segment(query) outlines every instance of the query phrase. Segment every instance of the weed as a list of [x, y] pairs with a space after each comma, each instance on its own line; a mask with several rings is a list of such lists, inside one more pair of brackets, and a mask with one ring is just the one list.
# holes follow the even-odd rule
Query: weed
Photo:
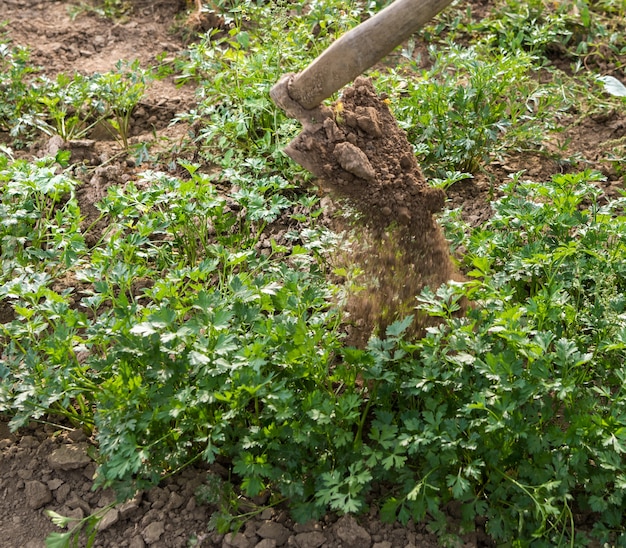
[[134, 109], [143, 97], [147, 81], [152, 77], [150, 72], [140, 68], [138, 60], [132, 63], [119, 61], [116, 65], [116, 70], [93, 77], [91, 93], [93, 98], [101, 101], [101, 108], [108, 122], [112, 126], [114, 135], [120, 142], [125, 150], [129, 151], [129, 144], [131, 117]]
[[131, 4], [125, 0], [97, 0], [92, 3], [80, 2], [70, 8], [70, 17], [75, 18], [83, 13], [93, 13], [109, 19], [120, 19], [131, 10]]
[[7, 40], [3, 39], [0, 42], [0, 130], [9, 132], [15, 138], [23, 134], [27, 134], [32, 130], [36, 120], [36, 99], [33, 95], [33, 89], [31, 85], [32, 75], [37, 71], [29, 64], [30, 54], [26, 48], [18, 46], [11, 46]]
[[43, 111], [50, 120], [49, 124], [42, 120], [39, 125], [40, 129], [49, 134], [55, 133], [65, 141], [82, 138], [95, 126], [106, 118], [108, 112], [102, 101], [94, 91], [93, 79], [76, 73], [73, 77], [63, 74], [59, 74], [55, 81], [47, 82], [44, 79], [38, 100], [43, 104]]
[[533, 58], [523, 53], [512, 55], [498, 53], [490, 56], [474, 48], [466, 49], [448, 44], [445, 50], [431, 50], [434, 62], [432, 68], [418, 76], [408, 72], [401, 78], [396, 72], [387, 77], [392, 93], [397, 99], [393, 105], [401, 126], [407, 130], [409, 139], [414, 144], [424, 166], [429, 173], [445, 179], [447, 171], [475, 172], [487, 158], [506, 142], [522, 136], [526, 146], [533, 141], [540, 143], [544, 137], [545, 125], [537, 122], [547, 114], [549, 105], [555, 106], [555, 98], [538, 92], [528, 73]]

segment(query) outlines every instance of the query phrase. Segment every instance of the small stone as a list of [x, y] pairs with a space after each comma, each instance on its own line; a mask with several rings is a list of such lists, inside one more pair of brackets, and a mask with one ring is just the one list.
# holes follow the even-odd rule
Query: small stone
[[252, 541], [240, 533], [236, 534], [232, 533], [227, 533], [224, 537], [222, 544], [222, 548], [253, 548], [254, 544]]
[[376, 174], [367, 156], [363, 151], [353, 144], [348, 142], [342, 142], [335, 146], [333, 153], [341, 167], [346, 171], [358, 177], [367, 181], [375, 179]]
[[267, 521], [261, 525], [256, 532], [257, 535], [264, 539], [272, 539], [276, 541], [277, 546], [282, 546], [287, 540], [290, 534], [288, 529], [284, 526], [282, 524], [271, 521]]
[[100, 494], [97, 505], [102, 508], [110, 505], [116, 501], [116, 496], [115, 492], [111, 489], [104, 489]]
[[0, 440], [0, 451], [2, 451], [13, 445], [13, 441], [10, 439], [9, 438], [5, 438], [5, 439]]
[[371, 536], [362, 526], [361, 527], [351, 515], [345, 515], [334, 526], [335, 532], [345, 548], [360, 548], [371, 545]]
[[72, 521], [68, 524], [68, 528], [72, 528], [76, 523], [84, 518], [86, 514], [81, 507], [77, 507], [73, 509], [65, 509], [59, 513], [65, 517], [70, 518], [76, 521]]
[[20, 479], [25, 480], [30, 480], [33, 476], [33, 469], [31, 468], [26, 468], [18, 470], [17, 474]]
[[45, 152], [50, 156], [56, 156], [59, 150], [63, 149], [65, 145], [64, 139], [58, 135], [53, 135], [48, 141], [45, 146]]
[[327, 138], [329, 142], [336, 142], [341, 141], [345, 139], [345, 133], [340, 129], [332, 118], [327, 118], [323, 123], [323, 127]]
[[136, 535], [130, 539], [129, 548], [145, 548], [146, 545], [143, 539], [140, 535]]
[[256, 532], [259, 524], [256, 520], [250, 520], [245, 523], [243, 531], [238, 531], [248, 538], [254, 540], [255, 542], [258, 541], [257, 534]]
[[395, 528], [391, 533], [392, 545], [404, 546], [406, 543], [406, 530], [398, 528]]
[[146, 544], [150, 545], [158, 541], [165, 531], [165, 527], [163, 521], [156, 521], [158, 522], [153, 522], [148, 525], [141, 531], [141, 535]]
[[163, 499], [158, 499], [151, 504], [151, 509], [157, 510], [165, 507], [165, 500]]
[[92, 482], [95, 477], [97, 467], [95, 462], [90, 462], [85, 468], [83, 471], [83, 476]]
[[165, 510], [172, 510], [177, 509], [181, 507], [186, 500], [176, 492], [171, 492]]
[[381, 541], [383, 542], [378, 542], [373, 545], [372, 548], [392, 548], [392, 546], [391, 542], [387, 541]]
[[120, 517], [119, 511], [115, 508], [110, 508], [104, 515], [100, 520], [97, 525], [97, 531], [103, 531], [110, 527], [119, 521]]
[[260, 541], [260, 542], [256, 544], [254, 548], [276, 548], [277, 546], [276, 540], [267, 538], [265, 538]]
[[165, 492], [162, 488], [157, 486], [149, 490], [146, 494], [146, 500], [151, 503], [153, 503], [165, 497]]
[[22, 437], [20, 441], [20, 447], [23, 449], [30, 449], [38, 447], [40, 443], [38, 439], [33, 436], [27, 435]]
[[47, 483], [48, 488], [52, 491], [55, 491], [65, 483], [64, 481], [59, 478], [54, 478], [50, 480]]
[[80, 429], [75, 429], [69, 432], [67, 437], [75, 443], [83, 442], [87, 440], [87, 436], [83, 430], [79, 428]]
[[318, 548], [323, 545], [326, 541], [326, 536], [322, 532], [318, 531], [308, 532], [300, 533], [295, 536], [295, 541], [298, 548]]
[[416, 169], [415, 168], [416, 166], [416, 162], [414, 157], [409, 155], [404, 155], [400, 160], [400, 167], [404, 170]]
[[55, 499], [59, 504], [63, 504], [67, 499], [71, 491], [71, 485], [65, 483], [55, 490]]
[[118, 507], [119, 514], [121, 519], [125, 519], [136, 510], [138, 509], [142, 499], [142, 494], [138, 493], [134, 498], [121, 503]]
[[147, 527], [150, 523], [154, 522], [165, 521], [165, 513], [160, 510], [151, 509], [141, 516], [140, 523], [140, 527]]
[[320, 523], [313, 520], [311, 520], [305, 523], [298, 523], [294, 524], [293, 529], [294, 533], [300, 533], [316, 531], [320, 531], [322, 527]]
[[87, 444], [82, 444], [78, 444], [62, 445], [48, 456], [48, 463], [50, 467], [56, 470], [63, 470], [65, 471], [78, 469], [86, 466], [93, 461], [87, 454]]
[[80, 508], [87, 514], [91, 514], [91, 509], [88, 503], [84, 500], [76, 496], [69, 501], [65, 504], [71, 509]]
[[197, 503], [195, 497], [191, 497], [188, 501], [185, 507], [185, 510], [190, 513], [194, 511], [196, 509]]
[[25, 493], [27, 506], [34, 510], [39, 508], [52, 501], [52, 494], [49, 488], [44, 483], [35, 480], [25, 482]]
[[357, 107], [356, 110], [357, 119], [356, 120], [358, 127], [373, 137], [381, 137], [382, 133], [378, 117], [378, 113], [374, 107]]

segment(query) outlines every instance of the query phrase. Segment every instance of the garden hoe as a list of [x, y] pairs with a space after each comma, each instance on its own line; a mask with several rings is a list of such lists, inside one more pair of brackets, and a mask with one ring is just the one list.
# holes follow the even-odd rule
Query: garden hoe
[[[385, 101], [376, 94], [370, 80], [359, 76], [382, 59], [449, 4], [452, 0], [397, 0], [377, 14], [348, 32], [332, 44], [301, 73], [283, 75], [270, 91], [271, 98], [286, 114], [302, 122], [303, 130], [285, 149], [285, 153], [332, 188], [350, 199], [370, 216], [376, 211], [381, 218], [374, 224], [381, 225], [394, 221], [411, 225], [416, 208], [433, 213], [443, 208], [444, 192], [427, 187], [405, 133], [398, 126]], [[344, 89], [341, 99], [328, 108], [322, 102], [354, 79], [354, 86]]]
[[[359, 75], [378, 62], [449, 4], [452, 0], [397, 0], [376, 15], [345, 34], [328, 48], [300, 74], [285, 74], [270, 90], [270, 97], [286, 114], [302, 122], [303, 130], [285, 149], [287, 155], [319, 178], [320, 186], [342, 196], [361, 214], [360, 218], [367, 230], [360, 229], [358, 246], [345, 250], [341, 260], [359, 266], [366, 289], [350, 296], [346, 305], [348, 316], [354, 319], [349, 336], [350, 344], [363, 347], [376, 326], [382, 334], [391, 322], [414, 312], [415, 298], [425, 286], [435, 288], [456, 276], [448, 245], [433, 215], [444, 207], [445, 193], [426, 184], [411, 145], [391, 113], [388, 99], [377, 95], [370, 80]], [[410, 329], [417, 336], [422, 336], [429, 321], [419, 316]], [[340, 98], [329, 107], [320, 103], [354, 79], [354, 84], [343, 89]]]

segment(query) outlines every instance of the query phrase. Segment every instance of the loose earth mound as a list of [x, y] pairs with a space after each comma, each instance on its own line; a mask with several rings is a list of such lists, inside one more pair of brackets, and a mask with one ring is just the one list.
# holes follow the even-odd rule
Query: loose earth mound
[[[348, 307], [356, 327], [350, 341], [355, 344], [363, 344], [376, 326], [382, 329], [396, 318], [412, 313], [416, 302], [415, 297], [426, 285], [435, 288], [454, 277], [454, 271], [447, 244], [432, 215], [444, 209], [445, 192], [427, 185], [405, 132], [399, 127], [384, 98], [378, 96], [370, 79], [359, 77], [330, 108], [320, 106], [310, 112], [301, 108], [286, 95], [290, 76], [282, 84], [278, 84], [273, 98], [288, 114], [297, 118], [303, 123], [303, 131], [285, 150], [287, 154], [321, 179], [323, 185], [335, 195], [343, 197], [360, 214], [359, 247], [342, 257], [342, 262], [359, 264], [366, 290], [350, 297]], [[414, 333], [419, 334], [424, 326], [418, 321], [414, 326]]]

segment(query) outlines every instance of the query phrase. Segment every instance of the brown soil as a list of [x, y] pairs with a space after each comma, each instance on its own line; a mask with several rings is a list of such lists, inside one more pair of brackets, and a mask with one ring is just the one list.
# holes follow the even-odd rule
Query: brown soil
[[345, 88], [340, 99], [329, 108], [324, 106], [312, 110], [305, 110], [283, 95], [275, 97], [278, 104], [284, 107], [288, 115], [298, 118], [303, 124], [303, 131], [284, 149], [289, 156], [322, 179], [325, 185], [347, 199], [358, 211], [367, 225], [377, 230], [384, 230], [392, 223], [406, 226], [416, 236], [429, 230], [432, 225], [432, 214], [442, 210], [444, 202], [444, 193], [429, 186], [424, 179], [406, 135], [398, 126], [384, 99], [378, 96], [371, 81], [364, 77], [358, 77], [352, 85]]
[[[344, 200], [358, 215], [356, 240], [360, 243], [348, 252], [344, 250], [339, 260], [346, 265], [357, 264], [362, 270], [361, 281], [367, 289], [349, 296], [346, 308], [353, 320], [348, 343], [360, 346], [366, 343], [373, 330], [383, 332], [391, 322], [414, 312], [416, 295], [426, 286], [434, 288], [451, 279], [457, 278], [446, 241], [433, 216], [444, 208], [445, 193], [428, 185], [418, 164], [405, 132], [399, 127], [384, 98], [378, 96], [370, 79], [360, 76], [354, 83], [343, 90], [341, 97], [331, 108], [320, 107], [312, 118], [310, 111], [299, 117], [303, 124], [303, 131], [286, 149], [287, 154], [318, 176], [325, 189]], [[420, 336], [427, 325], [421, 317], [412, 324], [412, 334]]]
[[[341, 105], [329, 110], [325, 128], [322, 120], [322, 140], [333, 144], [331, 158], [321, 166], [331, 165], [324, 178], [333, 194], [349, 199], [355, 208], [366, 215], [367, 222], [355, 229], [364, 245], [356, 252], [345, 251], [346, 262], [353, 259], [363, 265], [365, 276], [379, 284], [377, 300], [355, 298], [351, 304], [354, 316], [363, 319], [354, 337], [358, 341], [384, 312], [390, 320], [394, 311], [402, 311], [418, 288], [455, 275], [444, 242], [432, 216], [444, 205], [442, 195], [427, 189], [418, 168], [388, 110], [365, 80], [344, 91]], [[207, 522], [212, 509], [199, 503], [193, 495], [197, 487], [207, 481], [207, 468], [189, 469], [107, 514], [101, 524], [95, 547], [187, 546], [269, 548], [277, 546], [387, 548], [437, 546], [436, 539], [421, 526], [401, 527], [380, 523], [374, 506], [370, 514], [357, 519], [328, 516], [319, 522], [302, 525], [294, 524], [283, 509], [267, 510], [249, 522], [236, 537], [208, 533]], [[102, 72], [112, 69], [118, 60], [138, 60], [146, 67], [155, 63], [157, 55], [180, 52], [191, 31], [173, 32], [187, 17], [185, 2], [173, 0], [132, 0], [128, 18], [116, 24], [85, 11], [72, 20], [68, 13], [68, 2], [43, 0], [1, 0], [1, 19], [7, 21], [6, 32], [16, 45], [29, 46], [33, 61], [51, 78], [60, 72]], [[48, 509], [79, 519], [113, 502], [113, 493], [91, 490], [95, 465], [89, 456], [91, 441], [81, 431], [37, 424], [13, 434], [8, 431], [6, 418], [0, 417], [0, 527], [3, 547], [43, 548], [46, 535], [59, 530], [43, 512]], [[592, 167], [607, 174], [605, 193], [614, 197], [623, 186], [622, 176], [605, 156], [605, 142], [616, 142], [626, 134], [626, 117], [622, 111], [600, 118], [571, 118], [562, 137], [573, 160], [564, 164], [544, 151], [520, 153], [487, 167], [473, 179], [456, 184], [447, 192], [447, 207], [463, 206], [463, 215], [472, 225], [481, 223], [490, 216], [489, 203], [510, 174], [523, 168], [532, 179], [543, 180], [560, 171]], [[106, 132], [96, 132], [83, 142], [64, 144], [50, 139], [18, 153], [26, 157], [51, 153], [60, 146], [69, 147], [75, 160], [84, 159], [90, 167], [81, 177], [86, 182], [79, 190], [80, 206], [88, 224], [99, 215], [93, 204], [105, 194], [107, 187], [133, 180], [141, 168], [124, 156]], [[183, 124], [168, 126], [174, 114], [194, 108], [194, 87], [177, 87], [172, 78], [152, 82], [144, 100], [133, 116], [133, 142], [149, 142], [157, 169], [167, 169], [171, 158], [159, 154], [184, 141], [188, 128]], [[465, 537], [466, 546], [488, 545], [486, 538], [476, 534]], [[11, 310], [0, 303], [0, 321], [10, 321]], [[360, 157], [348, 144], [366, 153], [369, 167]], [[481, 0], [473, 6], [483, 8], [488, 4]], [[9, 138], [0, 135], [0, 144]]]

